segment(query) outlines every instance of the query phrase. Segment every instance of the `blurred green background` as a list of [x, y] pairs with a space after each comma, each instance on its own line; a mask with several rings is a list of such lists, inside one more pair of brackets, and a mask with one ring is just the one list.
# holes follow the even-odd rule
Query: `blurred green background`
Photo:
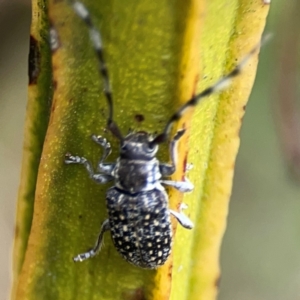
[[[259, 69], [252, 95], [247, 108], [241, 132], [241, 147], [238, 155], [227, 229], [222, 247], [221, 263], [222, 269], [221, 286], [219, 300], [300, 300], [300, 176], [294, 176], [300, 166], [300, 146], [299, 142], [300, 132], [289, 128], [300, 120], [291, 116], [291, 98], [294, 103], [293, 111], [300, 110], [296, 95], [297, 74], [294, 72], [298, 64], [296, 58], [298, 41], [300, 36], [300, 25], [296, 13], [300, 11], [298, 0], [272, 2], [266, 32], [274, 32], [274, 38], [262, 51], [260, 58]], [[0, 0], [0, 177], [0, 236], [1, 240], [0, 257], [0, 299], [7, 299], [10, 286], [11, 253], [13, 240], [15, 207], [19, 182], [23, 139], [23, 133], [27, 96], [27, 62], [30, 19], [30, 0]], [[286, 159], [293, 150], [299, 156], [293, 155], [288, 164]], [[295, 123], [282, 124], [282, 120], [291, 120]], [[287, 141], [293, 141], [292, 145], [286, 145]], [[294, 174], [288, 166], [293, 165]], [[289, 130], [283, 131], [284, 125]]]

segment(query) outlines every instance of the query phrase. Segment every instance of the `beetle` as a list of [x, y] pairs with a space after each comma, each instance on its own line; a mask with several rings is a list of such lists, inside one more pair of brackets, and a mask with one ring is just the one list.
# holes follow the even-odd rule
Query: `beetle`
[[93, 24], [89, 11], [80, 1], [73, 2], [73, 8], [77, 14], [86, 24], [88, 28], [92, 44], [99, 61], [99, 69], [104, 82], [104, 93], [106, 97], [109, 110], [107, 121], [107, 129], [120, 141], [120, 155], [115, 163], [104, 162], [111, 152], [111, 144], [101, 136], [93, 135], [92, 140], [103, 148], [103, 154], [97, 166], [99, 172], [95, 173], [91, 163], [84, 157], [77, 156], [67, 153], [65, 159], [65, 164], [82, 164], [86, 169], [89, 175], [95, 182], [102, 184], [114, 181], [114, 185], [106, 191], [106, 202], [108, 217], [102, 224], [95, 246], [90, 250], [74, 257], [74, 262], [83, 261], [94, 256], [100, 251], [103, 240], [104, 233], [109, 230], [115, 247], [125, 260], [139, 267], [151, 269], [156, 268], [164, 264], [170, 255], [172, 246], [172, 231], [170, 217], [171, 215], [176, 218], [180, 225], [187, 229], [193, 228], [193, 222], [182, 212], [183, 206], [178, 212], [168, 208], [168, 196], [164, 186], [170, 186], [182, 192], [190, 192], [194, 189], [192, 183], [188, 180], [180, 181], [166, 180], [162, 177], [170, 176], [175, 172], [177, 163], [177, 145], [186, 130], [182, 128], [175, 134], [170, 143], [169, 148], [171, 163], [161, 163], [156, 156], [160, 144], [167, 141], [174, 123], [179, 120], [188, 109], [197, 105], [201, 99], [221, 90], [230, 84], [232, 78], [240, 74], [244, 66], [260, 47], [261, 42], [253, 48], [233, 70], [214, 84], [193, 97], [175, 112], [168, 121], [160, 134], [155, 135], [142, 131], [133, 131], [124, 136], [113, 118], [113, 101], [108, 72], [103, 53], [103, 46], [100, 33]]

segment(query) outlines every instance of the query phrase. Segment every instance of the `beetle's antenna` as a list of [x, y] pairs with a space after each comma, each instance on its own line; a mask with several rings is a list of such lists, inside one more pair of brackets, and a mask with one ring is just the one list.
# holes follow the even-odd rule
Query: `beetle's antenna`
[[104, 59], [103, 52], [103, 45], [101, 35], [94, 25], [88, 10], [81, 2], [76, 1], [72, 3], [72, 5], [74, 10], [79, 17], [84, 21], [87, 26], [89, 30], [90, 37], [99, 62], [99, 71], [103, 78], [104, 84], [104, 93], [106, 97], [109, 111], [107, 122], [107, 127], [118, 139], [122, 141], [123, 137], [117, 125], [113, 120], [113, 99], [110, 84], [109, 76], [107, 67]]
[[271, 36], [269, 33], [268, 35], [264, 36], [260, 42], [254, 47], [252, 49], [241, 61], [234, 69], [225, 76], [218, 81], [213, 85], [207, 88], [197, 95], [196, 95], [179, 108], [178, 111], [173, 114], [167, 123], [162, 133], [156, 136], [150, 144], [153, 148], [154, 145], [162, 143], [166, 141], [169, 135], [174, 122], [178, 121], [188, 109], [193, 107], [197, 105], [200, 101], [202, 99], [211, 95], [212, 94], [223, 90], [231, 84], [231, 80], [242, 72], [245, 66], [251, 58]]

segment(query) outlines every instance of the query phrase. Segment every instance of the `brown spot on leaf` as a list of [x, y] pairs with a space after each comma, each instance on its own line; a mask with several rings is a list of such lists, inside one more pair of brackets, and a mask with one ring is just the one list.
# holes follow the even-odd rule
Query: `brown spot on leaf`
[[146, 300], [145, 294], [143, 289], [142, 288], [138, 288], [134, 290], [129, 290], [125, 292], [123, 292], [122, 299], [127, 300]]
[[137, 122], [140, 123], [144, 121], [145, 119], [145, 117], [141, 114], [136, 114], [134, 117]]
[[19, 231], [19, 226], [16, 226], [15, 229], [15, 239], [17, 239], [19, 235], [20, 229]]
[[183, 161], [183, 170], [182, 181], [186, 180], [185, 179], [185, 175], [187, 167], [187, 153], [186, 151]]
[[52, 114], [55, 110], [56, 109], [55, 102], [53, 102], [51, 109]]
[[31, 35], [30, 36], [30, 46], [29, 50], [28, 67], [29, 85], [32, 85], [37, 83], [37, 81], [40, 71], [40, 67], [41, 57], [39, 45], [37, 40]]
[[191, 98], [195, 96], [196, 95], [197, 85], [197, 84], [199, 80], [199, 74], [196, 74], [195, 78], [194, 79], [193, 94], [192, 92]]
[[168, 277], [171, 283], [172, 278], [172, 275], [173, 263], [171, 263], [170, 265], [169, 263], [168, 273]]
[[215, 287], [219, 288], [220, 286], [221, 278], [220, 274], [215, 280], [214, 285]]
[[56, 80], [53, 80], [52, 84], [53, 88], [54, 91], [55, 89], [56, 91], [57, 87], [58, 84]]

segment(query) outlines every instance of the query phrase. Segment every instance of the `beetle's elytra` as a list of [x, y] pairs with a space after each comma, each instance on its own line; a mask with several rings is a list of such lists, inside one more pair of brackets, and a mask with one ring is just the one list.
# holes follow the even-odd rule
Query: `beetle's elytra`
[[108, 71], [103, 56], [103, 47], [100, 33], [94, 26], [88, 11], [81, 2], [74, 2], [73, 7], [78, 16], [85, 22], [89, 30], [91, 40], [99, 61], [99, 70], [102, 75], [104, 83], [104, 90], [109, 109], [109, 115], [107, 121], [107, 127], [110, 131], [120, 142], [120, 155], [115, 163], [106, 163], [105, 161], [111, 151], [111, 147], [104, 137], [93, 135], [92, 139], [103, 148], [103, 154], [97, 166], [98, 173], [95, 173], [91, 164], [86, 158], [67, 154], [65, 160], [66, 164], [83, 164], [90, 177], [99, 184], [114, 181], [114, 186], [108, 189], [106, 196], [106, 202], [108, 217], [102, 224], [96, 244], [92, 250], [75, 256], [73, 261], [82, 261], [94, 256], [100, 251], [104, 233], [109, 230], [115, 247], [125, 260], [139, 267], [152, 269], [163, 265], [170, 255], [172, 243], [172, 234], [170, 216], [175, 217], [184, 228], [191, 229], [194, 225], [181, 211], [177, 212], [169, 209], [168, 204], [168, 196], [163, 186], [170, 186], [182, 192], [188, 192], [193, 190], [193, 186], [188, 180], [180, 181], [164, 180], [163, 177], [170, 176], [175, 172], [177, 162], [176, 158], [177, 144], [185, 130], [179, 130], [172, 139], [169, 147], [171, 160], [170, 164], [159, 162], [156, 156], [159, 144], [164, 142], [168, 139], [173, 123], [180, 119], [187, 109], [198, 104], [201, 99], [225, 88], [230, 82], [232, 78], [239, 75], [243, 67], [250, 58], [260, 47], [260, 43], [249, 52], [240, 63], [229, 73], [212, 86], [206, 89], [188, 101], [169, 119], [162, 133], [154, 136], [146, 132], [132, 132], [124, 137], [113, 119], [113, 103], [109, 80]]

